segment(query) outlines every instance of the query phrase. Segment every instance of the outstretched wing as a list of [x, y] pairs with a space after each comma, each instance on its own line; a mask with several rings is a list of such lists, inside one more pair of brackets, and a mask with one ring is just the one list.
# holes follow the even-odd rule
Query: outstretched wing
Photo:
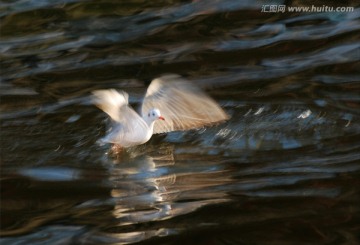
[[103, 142], [108, 143], [114, 143], [119, 144], [125, 147], [134, 145], [141, 144], [149, 130], [149, 129], [146, 123], [128, 104], [128, 94], [122, 91], [119, 92], [114, 89], [107, 90], [99, 90], [93, 91], [93, 103], [96, 105], [111, 117], [114, 122], [111, 130], [102, 140]]
[[178, 130], [185, 130], [202, 127], [202, 126], [209, 125], [226, 120], [229, 118], [228, 116], [219, 105], [199, 88], [186, 79], [182, 78], [178, 75], [166, 75], [152, 81], [148, 89], [142, 105], [142, 115], [146, 114], [150, 109], [155, 108], [159, 109], [161, 114], [165, 119], [164, 121], [156, 120], [154, 127], [154, 133], [160, 133]]
[[126, 92], [122, 91], [118, 92], [117, 90], [113, 89], [109, 89], [107, 90], [98, 90], [92, 91], [93, 97], [93, 103], [102, 110], [110, 116], [113, 120], [118, 122], [123, 123], [126, 119], [121, 111], [123, 110], [127, 111], [127, 108], [131, 110], [133, 109], [129, 108], [128, 107], [128, 95]]

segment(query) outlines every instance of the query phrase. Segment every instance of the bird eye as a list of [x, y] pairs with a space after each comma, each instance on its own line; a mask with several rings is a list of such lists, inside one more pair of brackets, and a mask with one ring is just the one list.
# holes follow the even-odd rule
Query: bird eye
[[154, 112], [153, 114], [152, 112], [152, 116], [155, 116]]
[[148, 117], [150, 117], [150, 113], [148, 113]]

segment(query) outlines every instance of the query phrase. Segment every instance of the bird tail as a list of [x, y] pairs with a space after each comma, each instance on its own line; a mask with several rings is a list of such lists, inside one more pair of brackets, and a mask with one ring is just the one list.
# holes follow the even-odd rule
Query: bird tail
[[110, 89], [106, 90], [96, 90], [92, 92], [93, 96], [93, 103], [102, 110], [109, 115], [112, 119], [116, 121], [120, 121], [120, 108], [125, 105], [128, 105], [128, 95], [126, 92], [122, 91], [118, 91], [114, 89]]

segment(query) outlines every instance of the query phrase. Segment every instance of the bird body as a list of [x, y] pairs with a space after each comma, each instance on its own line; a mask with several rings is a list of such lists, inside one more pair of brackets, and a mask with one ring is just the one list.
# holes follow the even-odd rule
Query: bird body
[[220, 106], [199, 88], [193, 84], [177, 75], [167, 75], [153, 80], [148, 89], [142, 104], [142, 115], [140, 115], [131, 108], [128, 103], [128, 94], [123, 91], [117, 91], [113, 89], [93, 91], [93, 102], [101, 109], [110, 116], [114, 123], [110, 131], [101, 141], [104, 143], [112, 143], [125, 148], [142, 144], [147, 142], [153, 134], [169, 132], [179, 130], [187, 130], [217, 123], [228, 119], [228, 115], [222, 110]]

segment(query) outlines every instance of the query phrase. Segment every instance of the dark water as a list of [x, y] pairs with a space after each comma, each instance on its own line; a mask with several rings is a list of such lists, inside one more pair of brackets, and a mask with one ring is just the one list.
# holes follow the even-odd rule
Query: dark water
[[[309, 6], [313, 4], [333, 6], [355, 6], [354, 11], [341, 13], [263, 13], [261, 7], [270, 1], [146, 1], [16, 0], [0, 2], [1, 55], [1, 244], [119, 244], [130, 243], [153, 244], [357, 244], [360, 239], [360, 50], [360, 9], [357, 1], [273, 2], [290, 6]], [[95, 141], [105, 134], [105, 114], [90, 104], [89, 91], [101, 88], [115, 88], [129, 91], [134, 107], [138, 104], [151, 79], [165, 73], [181, 74], [203, 87], [232, 116], [228, 122], [214, 127], [186, 132], [175, 132], [155, 137], [145, 145], [135, 148], [120, 156], [110, 154], [108, 146], [99, 146]]]

